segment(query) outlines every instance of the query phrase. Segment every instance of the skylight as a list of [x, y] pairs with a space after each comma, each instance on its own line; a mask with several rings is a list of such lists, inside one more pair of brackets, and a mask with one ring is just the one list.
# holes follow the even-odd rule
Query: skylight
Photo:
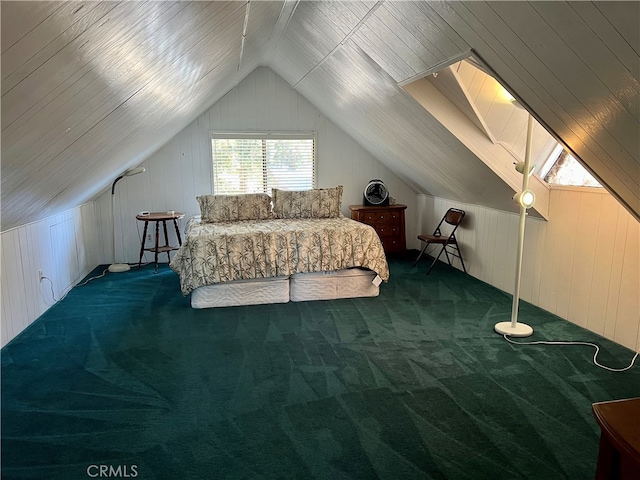
[[540, 176], [550, 185], [597, 187], [603, 187], [571, 154], [559, 144], [550, 156], [546, 164], [540, 172]]

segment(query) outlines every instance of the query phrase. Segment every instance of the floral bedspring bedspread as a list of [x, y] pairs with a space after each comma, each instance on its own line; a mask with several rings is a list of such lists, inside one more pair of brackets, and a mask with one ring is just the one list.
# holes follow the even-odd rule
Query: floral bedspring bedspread
[[340, 270], [355, 267], [363, 267], [375, 271], [385, 282], [389, 277], [388, 265], [380, 239], [372, 227], [345, 217], [324, 219], [287, 219], [255, 220], [219, 223], [201, 223], [200, 216], [196, 215], [189, 220], [186, 229], [186, 239], [169, 265], [180, 277], [182, 295], [187, 295], [197, 287], [235, 280], [284, 276], [300, 273]]

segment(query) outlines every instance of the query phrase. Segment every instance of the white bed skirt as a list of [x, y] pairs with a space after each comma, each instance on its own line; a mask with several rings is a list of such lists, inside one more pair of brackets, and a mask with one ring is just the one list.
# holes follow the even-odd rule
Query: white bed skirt
[[228, 282], [196, 288], [191, 294], [191, 306], [196, 309], [217, 307], [279, 303], [294, 301], [326, 300], [342, 298], [371, 297], [379, 295], [380, 280], [376, 273], [368, 270], [354, 268], [345, 270], [326, 272], [296, 274], [289, 277], [279, 277], [264, 279], [253, 279]]

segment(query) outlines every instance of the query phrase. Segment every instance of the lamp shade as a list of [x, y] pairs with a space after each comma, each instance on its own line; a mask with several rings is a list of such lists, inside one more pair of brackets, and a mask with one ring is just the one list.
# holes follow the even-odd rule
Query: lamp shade
[[124, 176], [130, 176], [145, 172], [147, 170], [143, 167], [137, 167], [128, 170], [123, 173]]
[[525, 190], [520, 193], [516, 193], [513, 198], [514, 201], [526, 209], [528, 209], [534, 206], [536, 198], [534, 192], [530, 190]]
[[116, 178], [113, 183], [111, 189], [111, 194], [112, 206], [111, 210], [112, 228], [112, 253], [113, 263], [109, 266], [108, 270], [113, 273], [124, 272], [130, 269], [129, 265], [126, 263], [117, 263], [115, 257], [115, 188], [118, 181], [127, 176], [137, 175], [146, 171], [144, 167], [136, 167], [126, 171]]

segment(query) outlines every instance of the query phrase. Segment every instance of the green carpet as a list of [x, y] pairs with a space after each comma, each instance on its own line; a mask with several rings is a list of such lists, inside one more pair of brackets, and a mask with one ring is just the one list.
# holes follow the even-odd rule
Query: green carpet
[[[426, 277], [426, 261], [416, 270], [407, 259], [391, 260], [391, 281], [381, 286], [380, 297], [196, 310], [180, 295], [178, 277], [164, 265], [155, 275], [151, 265], [124, 273], [112, 274], [77, 287], [2, 350], [2, 479], [83, 479], [96, 477], [102, 468], [113, 476], [147, 479], [593, 479], [600, 431], [591, 413], [592, 402], [640, 396], [640, 365], [624, 373], [611, 373], [592, 365], [593, 348], [574, 346], [514, 346], [492, 331], [495, 322], [510, 320], [511, 296], [442, 264]], [[602, 346], [599, 361], [613, 367], [626, 367], [634, 353], [522, 301], [519, 319], [535, 328], [534, 339], [595, 341]]]

